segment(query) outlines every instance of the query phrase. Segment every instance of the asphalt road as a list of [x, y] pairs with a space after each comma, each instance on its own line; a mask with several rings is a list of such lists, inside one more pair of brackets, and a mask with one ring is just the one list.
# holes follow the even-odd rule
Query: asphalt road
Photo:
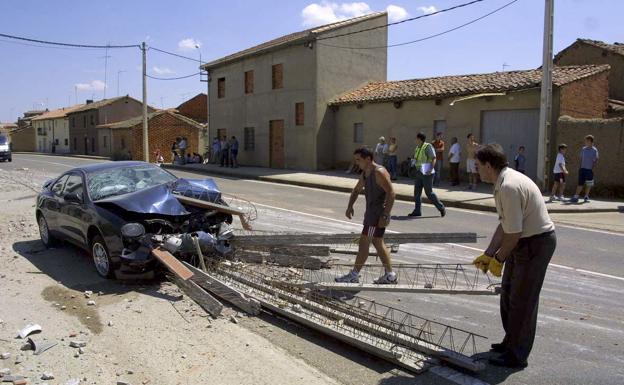
[[[557, 225], [558, 246], [549, 269], [542, 293], [538, 323], [538, 334], [528, 369], [516, 372], [490, 367], [476, 378], [487, 383], [532, 384], [624, 384], [624, 303], [624, 271], [623, 258], [624, 234]], [[214, 177], [222, 191], [254, 202], [258, 210], [257, 228], [277, 231], [356, 232], [360, 229], [363, 198], [356, 206], [356, 217], [350, 222], [343, 216], [348, 194], [254, 181]], [[263, 320], [250, 320], [245, 326], [256, 330], [273, 342], [344, 383], [350, 384], [457, 383], [462, 380], [476, 381], [471, 378], [453, 379], [441, 369], [414, 377], [367, 355], [336, 343], [296, 325], [267, 317]], [[422, 219], [407, 219], [401, 216], [411, 211], [412, 205], [406, 202], [397, 202], [393, 211], [395, 217], [389, 230], [401, 232], [475, 232], [483, 236], [476, 244], [402, 245], [396, 260], [407, 262], [467, 263], [484, 248], [497, 222], [495, 214], [450, 208], [445, 218], [441, 218], [432, 206], [425, 206]], [[490, 340], [477, 343], [482, 352], [502, 337], [497, 297], [447, 296], [404, 294], [363, 293], [367, 296], [413, 313], [487, 336]], [[42, 171], [52, 176], [76, 166], [96, 162], [88, 159], [18, 154], [13, 156], [13, 163], [0, 163], [1, 170], [26, 168]], [[274, 322], [280, 327], [276, 333], [268, 333], [258, 324], [263, 322]], [[177, 176], [202, 178], [196, 174], [175, 171]]]

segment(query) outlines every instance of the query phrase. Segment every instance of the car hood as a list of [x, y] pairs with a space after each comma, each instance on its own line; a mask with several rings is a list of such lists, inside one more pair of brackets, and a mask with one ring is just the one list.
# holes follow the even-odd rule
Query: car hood
[[173, 185], [169, 184], [164, 184], [141, 190], [135, 192], [106, 198], [96, 201], [97, 204], [106, 203], [116, 205], [127, 211], [144, 214], [155, 214], [173, 216], [187, 215], [190, 214], [174, 195], [177, 194], [188, 196], [203, 200], [214, 202], [220, 200], [221, 194], [215, 182], [211, 178], [203, 179], [188, 179], [180, 178]]

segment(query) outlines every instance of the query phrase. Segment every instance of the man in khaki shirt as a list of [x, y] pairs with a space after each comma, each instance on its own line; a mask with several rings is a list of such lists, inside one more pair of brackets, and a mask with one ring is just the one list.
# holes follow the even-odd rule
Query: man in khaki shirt
[[494, 196], [500, 223], [497, 228], [488, 247], [483, 254], [475, 259], [473, 263], [485, 273], [489, 270], [494, 276], [500, 276], [504, 266], [500, 302], [500, 310], [505, 336], [501, 343], [492, 344], [492, 350], [501, 355], [489, 360], [494, 365], [507, 367], [522, 368], [527, 367], [527, 360], [534, 343], [538, 310], [539, 296], [548, 265], [556, 247], [555, 227], [547, 212], [545, 202], [539, 189], [531, 179], [507, 166], [507, 159], [500, 145], [492, 144], [479, 147], [475, 154], [477, 168], [481, 178], [485, 182], [494, 184]]

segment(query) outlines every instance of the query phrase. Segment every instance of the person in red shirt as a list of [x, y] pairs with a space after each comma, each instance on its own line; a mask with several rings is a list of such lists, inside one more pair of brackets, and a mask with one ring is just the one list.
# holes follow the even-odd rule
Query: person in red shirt
[[436, 134], [436, 139], [432, 143], [436, 153], [435, 171], [433, 183], [434, 186], [438, 186], [440, 182], [443, 165], [443, 160], [445, 149], [445, 142], [442, 140], [443, 134], [441, 131]]

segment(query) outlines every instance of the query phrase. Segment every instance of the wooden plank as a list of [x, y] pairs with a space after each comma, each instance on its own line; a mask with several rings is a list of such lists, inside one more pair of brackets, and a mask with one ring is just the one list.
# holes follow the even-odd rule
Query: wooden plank
[[238, 216], [244, 229], [247, 230], [253, 230], [245, 217], [245, 213], [238, 209], [228, 206], [206, 201], [184, 196], [179, 194], [175, 194], [176, 198], [181, 202], [187, 204], [197, 207], [206, 209], [213, 210], [227, 214]]
[[185, 262], [182, 263], [194, 273], [192, 281], [221, 299], [228, 302], [251, 315], [259, 315], [261, 308], [260, 303], [256, 300], [248, 297], [244, 294], [232, 288], [218, 279], [205, 272], [202, 271]]
[[[305, 234], [286, 234], [238, 236], [231, 242], [242, 247], [257, 246], [276, 246], [304, 244], [308, 245], [331, 244], [357, 244], [360, 234], [356, 233], [338, 234], [319, 234], [315, 233]], [[389, 244], [424, 243], [476, 243], [477, 239], [476, 233], [387, 233], [384, 237], [385, 242]]]
[[172, 279], [175, 284], [181, 288], [184, 293], [199, 305], [214, 318], [217, 318], [221, 313], [223, 306], [219, 301], [203, 289], [197, 284], [191, 280], [187, 281], [182, 280], [176, 276], [172, 276]]
[[168, 251], [161, 248], [157, 248], [152, 250], [151, 254], [163, 264], [167, 269], [178, 277], [182, 280], [186, 281], [192, 277], [193, 273], [187, 268], [176, 258], [170, 253]]

